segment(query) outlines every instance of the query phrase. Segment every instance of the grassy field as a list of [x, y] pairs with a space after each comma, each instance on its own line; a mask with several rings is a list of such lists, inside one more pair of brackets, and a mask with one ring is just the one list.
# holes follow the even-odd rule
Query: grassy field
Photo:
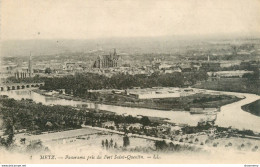
[[242, 106], [242, 109], [250, 113], [255, 115], [260, 116], [260, 100], [258, 100], [254, 102], [246, 105]]
[[22, 138], [26, 138], [28, 141], [33, 140], [37, 140], [39, 139], [44, 142], [49, 141], [54, 141], [58, 140], [67, 139], [74, 137], [85, 135], [87, 135], [96, 134], [100, 132], [100, 131], [94, 129], [86, 128], [82, 128], [82, 129], [69, 130], [65, 131], [57, 132], [50, 133], [52, 132], [46, 132], [42, 134], [38, 135], [31, 135], [20, 133], [22, 134], [16, 134], [16, 138], [18, 139]]
[[212, 90], [227, 91], [234, 92], [251, 93], [260, 95], [260, 80], [250, 80], [246, 78], [218, 78], [220, 79], [212, 80], [210, 82], [210, 80], [203, 82], [199, 84], [194, 85], [195, 88], [208, 89]]

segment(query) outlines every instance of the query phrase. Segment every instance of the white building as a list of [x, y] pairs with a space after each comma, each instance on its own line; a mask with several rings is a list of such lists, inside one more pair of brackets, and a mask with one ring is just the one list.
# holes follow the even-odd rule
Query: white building
[[224, 71], [212, 72], [208, 72], [207, 74], [212, 77], [241, 77], [239, 78], [243, 77], [243, 75], [248, 73], [251, 74], [253, 73], [253, 71], [237, 70], [235, 71]]

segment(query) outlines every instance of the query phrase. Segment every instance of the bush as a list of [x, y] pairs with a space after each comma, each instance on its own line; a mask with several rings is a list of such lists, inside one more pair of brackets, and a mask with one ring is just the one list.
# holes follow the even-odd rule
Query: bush
[[48, 149], [48, 148], [43, 146], [42, 143], [42, 141], [40, 140], [36, 140], [38, 141], [34, 141], [30, 142], [30, 143], [26, 148], [26, 149], [28, 152], [32, 152], [47, 151]]
[[217, 147], [219, 145], [217, 143], [213, 143], [213, 147]]
[[156, 141], [155, 144], [156, 150], [165, 150], [169, 147], [168, 146], [164, 140], [162, 141]]
[[256, 146], [251, 150], [253, 151], [257, 151], [258, 150], [258, 146]]

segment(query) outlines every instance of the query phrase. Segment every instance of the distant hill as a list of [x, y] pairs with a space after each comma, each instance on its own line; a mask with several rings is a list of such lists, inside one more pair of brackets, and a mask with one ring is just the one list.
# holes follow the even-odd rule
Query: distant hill
[[[2, 42], [2, 56], [28, 56], [31, 51], [33, 56], [48, 55], [70, 52], [90, 52], [98, 50], [110, 51], [114, 48], [116, 48], [122, 52], [131, 53], [170, 53], [174, 52], [179, 51], [186, 48], [199, 46], [210, 45], [217, 43], [221, 43], [223, 45], [226, 43], [231, 43], [235, 41], [241, 41], [239, 40], [229, 40], [235, 38], [228, 38], [224, 40], [219, 38], [204, 38], [194, 37], [192, 38], [180, 36], [172, 36], [168, 37], [150, 37], [128, 38], [109, 38], [105, 39], [81, 40], [60, 39], [52, 40], [10, 40]], [[242, 39], [245, 41], [249, 39]], [[251, 38], [249, 40], [253, 41]]]

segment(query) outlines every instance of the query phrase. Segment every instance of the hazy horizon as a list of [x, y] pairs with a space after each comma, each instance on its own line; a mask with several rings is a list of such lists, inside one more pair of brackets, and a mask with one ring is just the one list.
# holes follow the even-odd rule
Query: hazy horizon
[[64, 53], [75, 52], [80, 52], [85, 53], [100, 50], [100, 49], [106, 52], [108, 52], [115, 48], [120, 52], [129, 53], [129, 54], [136, 53], [171, 53], [178, 52], [178, 50], [186, 50], [184, 48], [197, 46], [198, 47], [209, 46], [213, 44], [227, 45], [233, 45], [255, 41], [258, 46], [260, 42], [260, 38], [240, 36], [240, 37], [227, 36], [224, 38], [218, 36], [214, 38], [212, 36], [207, 38], [203, 38], [199, 37], [195, 38], [185, 37], [178, 36], [180, 37], [166, 36], [168, 37], [135, 37], [127, 38], [123, 37], [119, 38], [111, 38], [89, 39], [38, 39], [16, 40], [10, 40], [2, 41], [2, 49], [1, 53], [2, 57], [25, 56], [30, 54], [30, 51], [34, 56], [47, 55], [52, 55]]
[[42, 1], [36, 0], [2, 0], [1, 5], [1, 56], [14, 56], [27, 55], [31, 52], [35, 55], [39, 55], [56, 54], [66, 52], [85, 52], [101, 48], [105, 50], [116, 48], [125, 52], [170, 52], [192, 43], [196, 44], [211, 41], [230, 40], [234, 42], [239, 39], [251, 39], [260, 38], [260, 0], [251, 0], [247, 1], [241, 0], [152, 0], [126, 0], [122, 1], [114, 0], [75, 0], [71, 1], [57, 0], [46, 0]]

